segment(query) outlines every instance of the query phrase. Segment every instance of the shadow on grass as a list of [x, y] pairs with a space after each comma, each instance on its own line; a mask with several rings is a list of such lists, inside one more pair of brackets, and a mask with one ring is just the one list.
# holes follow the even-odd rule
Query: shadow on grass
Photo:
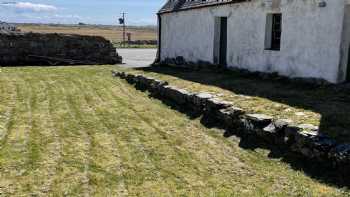
[[[277, 103], [285, 104], [291, 107], [311, 111], [321, 115], [320, 126], [320, 132], [328, 135], [343, 143], [350, 142], [350, 91], [344, 91], [340, 86], [329, 86], [319, 87], [310, 85], [293, 83], [286, 81], [274, 80], [270, 80], [253, 77], [243, 77], [238, 73], [230, 71], [213, 73], [213, 71], [194, 71], [163, 67], [149, 67], [138, 69], [146, 72], [150, 72], [168, 75], [189, 81], [211, 86], [215, 86], [233, 92], [234, 94], [264, 98]], [[277, 111], [276, 113], [285, 113]]]
[[[336, 86], [328, 87], [302, 86], [299, 84], [293, 84], [285, 81], [281, 82], [272, 81], [254, 78], [244, 78], [233, 72], [225, 73], [220, 72], [213, 74], [213, 71], [187, 71], [170, 68], [147, 67], [149, 68], [137, 68], [147, 72], [154, 72], [174, 76], [182, 79], [207, 85], [216, 86], [233, 92], [236, 94], [266, 98], [276, 102], [283, 103], [293, 107], [301, 108], [313, 111], [322, 115], [320, 127], [320, 131], [330, 135], [343, 142], [350, 142], [350, 133], [346, 132], [350, 126], [350, 94], [339, 90]], [[350, 186], [350, 181], [346, 175], [341, 174], [336, 170], [331, 167], [295, 154], [289, 152], [287, 148], [271, 145], [260, 140], [256, 136], [248, 135], [241, 131], [223, 128], [220, 123], [209, 116], [201, 114], [182, 106], [179, 106], [170, 101], [151, 95], [151, 96], [161, 100], [166, 104], [176, 110], [186, 114], [190, 119], [201, 118], [201, 123], [208, 128], [215, 128], [224, 129], [224, 137], [230, 137], [234, 135], [240, 137], [240, 147], [244, 149], [254, 150], [260, 148], [270, 150], [269, 158], [281, 158], [282, 161], [288, 163], [295, 170], [302, 171], [312, 178], [316, 179], [327, 184], [339, 187], [346, 187]], [[345, 132], [336, 133], [340, 130]]]

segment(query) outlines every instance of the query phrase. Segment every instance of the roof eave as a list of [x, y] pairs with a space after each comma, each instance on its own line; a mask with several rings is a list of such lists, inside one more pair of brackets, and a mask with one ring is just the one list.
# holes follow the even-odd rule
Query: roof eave
[[167, 10], [163, 11], [161, 10], [156, 14], [159, 15], [169, 13], [171, 13], [185, 11], [196, 9], [200, 9], [210, 7], [217, 7], [229, 4], [234, 4], [239, 3], [248, 2], [251, 0], [230, 0], [232, 1], [225, 2], [213, 3], [209, 4], [205, 4], [194, 6], [183, 8], [178, 9], [174, 10]]

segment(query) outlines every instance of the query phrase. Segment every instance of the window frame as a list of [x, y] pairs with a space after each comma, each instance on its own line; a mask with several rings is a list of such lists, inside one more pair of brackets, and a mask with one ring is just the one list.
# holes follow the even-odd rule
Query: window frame
[[282, 38], [283, 26], [283, 17], [282, 13], [268, 13], [266, 19], [266, 26], [265, 45], [265, 50], [274, 51], [280, 51], [281, 49]]

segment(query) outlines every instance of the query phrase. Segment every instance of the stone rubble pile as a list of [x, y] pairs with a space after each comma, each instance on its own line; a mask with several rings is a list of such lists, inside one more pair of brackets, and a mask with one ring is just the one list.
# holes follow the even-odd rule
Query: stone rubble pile
[[268, 143], [286, 148], [311, 160], [328, 164], [340, 170], [343, 175], [349, 175], [350, 171], [350, 144], [339, 144], [334, 140], [327, 136], [319, 134], [319, 128], [312, 125], [297, 125], [289, 120], [277, 120], [270, 116], [262, 114], [248, 114], [243, 110], [235, 106], [231, 103], [220, 99], [213, 95], [208, 93], [192, 93], [186, 90], [171, 86], [166, 81], [161, 81], [148, 77], [137, 75], [127, 74], [123, 72], [112, 72], [113, 76], [125, 79], [130, 83], [141, 89], [149, 91], [152, 95], [156, 95], [161, 98], [167, 99], [177, 104], [202, 113], [218, 121], [226, 128], [231, 129], [244, 135], [253, 135]]

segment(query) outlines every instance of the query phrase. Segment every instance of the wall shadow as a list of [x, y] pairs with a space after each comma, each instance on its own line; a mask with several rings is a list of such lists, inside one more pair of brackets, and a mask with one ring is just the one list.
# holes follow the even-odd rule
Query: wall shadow
[[[290, 106], [309, 110], [321, 114], [320, 131], [330, 135], [343, 142], [350, 142], [350, 134], [348, 131], [350, 127], [350, 92], [346, 91], [342, 87], [338, 86], [317, 87], [317, 86], [295, 83], [284, 81], [263, 79], [254, 77], [241, 77], [239, 73], [231, 72], [195, 71], [164, 67], [148, 67], [146, 68], [137, 68], [137, 70], [168, 75], [194, 82], [212, 86], [216, 86], [233, 92], [236, 94], [265, 98], [275, 102], [286, 104]], [[199, 113], [195, 113], [187, 108], [176, 104], [168, 100], [152, 95], [151, 96], [157, 98], [174, 109], [184, 113], [192, 119], [201, 118], [201, 123], [208, 128], [218, 128], [224, 130], [223, 136], [228, 138], [234, 135], [240, 137], [240, 147], [246, 149], [254, 150], [260, 148], [270, 150], [269, 158], [281, 158], [282, 161], [288, 163], [295, 170], [302, 171], [309, 176], [327, 184], [338, 187], [350, 187], [350, 181], [347, 174], [341, 174], [331, 166], [315, 161], [311, 160], [299, 155], [292, 153], [285, 147], [271, 145], [260, 140], [256, 136], [248, 135], [244, 132], [236, 129], [225, 128], [216, 120], [211, 117]]]
[[278, 80], [264, 79], [253, 76], [251, 77], [242, 77], [239, 73], [232, 71], [198, 71], [179, 69], [167, 67], [149, 67], [145, 68], [138, 68], [138, 70], [168, 75], [189, 81], [211, 86], [215, 86], [232, 92], [236, 94], [253, 97], [265, 98], [277, 103], [285, 104], [293, 108], [297, 108], [314, 112], [320, 114], [321, 118], [320, 123], [320, 132], [336, 139], [340, 143], [350, 143], [350, 84], [348, 84], [349, 89], [345, 90], [344, 85], [318, 86], [302, 83], [294, 83], [287, 80]]

